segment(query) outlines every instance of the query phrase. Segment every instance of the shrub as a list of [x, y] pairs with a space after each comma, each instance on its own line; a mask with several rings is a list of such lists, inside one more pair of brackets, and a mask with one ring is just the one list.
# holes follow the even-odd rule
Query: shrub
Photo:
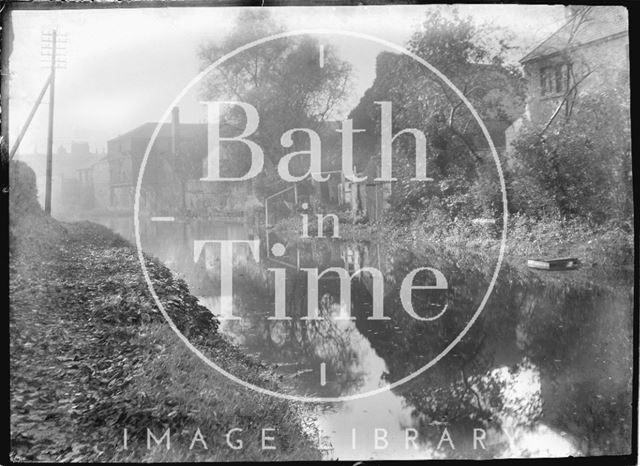
[[547, 129], [532, 127], [525, 129], [514, 144], [513, 187], [517, 210], [536, 216], [556, 216], [581, 218], [597, 223], [602, 223], [608, 220], [628, 218], [632, 211], [630, 126], [628, 95], [618, 91], [609, 91], [581, 97], [573, 115], [552, 125]]
[[13, 215], [19, 215], [22, 213], [38, 211], [40, 208], [37, 198], [36, 176], [32, 168], [22, 161], [11, 161], [9, 168], [10, 182], [10, 194], [9, 198], [10, 206], [10, 213]]

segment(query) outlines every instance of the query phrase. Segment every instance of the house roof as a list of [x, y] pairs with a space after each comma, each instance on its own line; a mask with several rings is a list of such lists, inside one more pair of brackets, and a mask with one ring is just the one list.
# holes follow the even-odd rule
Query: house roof
[[559, 29], [528, 53], [519, 62], [523, 64], [554, 54], [570, 46], [577, 47], [621, 33], [628, 31], [628, 23], [626, 9], [621, 6], [593, 6], [588, 9], [577, 13]]
[[[148, 122], [136, 128], [109, 140], [112, 141], [119, 139], [129, 138], [133, 139], [136, 138], [150, 139], [158, 123]], [[203, 123], [180, 123], [179, 129], [181, 136], [197, 135], [203, 132], [206, 132], [207, 124]], [[157, 137], [163, 138], [167, 138], [171, 137], [171, 123], [163, 123]]]

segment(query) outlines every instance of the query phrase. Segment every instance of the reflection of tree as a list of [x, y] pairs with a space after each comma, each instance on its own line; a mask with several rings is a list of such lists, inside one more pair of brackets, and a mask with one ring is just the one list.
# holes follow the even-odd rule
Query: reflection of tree
[[631, 428], [631, 390], [614, 391], [610, 393], [599, 393], [590, 382], [582, 382], [573, 387], [573, 393], [564, 410], [560, 412], [557, 418], [557, 424], [571, 433], [579, 439], [582, 451], [588, 455], [621, 454], [630, 452]]
[[[444, 359], [431, 368], [422, 378], [423, 384], [411, 383], [401, 390], [427, 424], [434, 422], [500, 424], [495, 415], [506, 412], [520, 424], [530, 426], [540, 419], [542, 399], [547, 407], [543, 418], [550, 424], [582, 435], [589, 440], [590, 451], [620, 452], [623, 445], [628, 445], [630, 389], [631, 359], [630, 302], [626, 291], [605, 289], [594, 284], [563, 280], [548, 280], [532, 273], [524, 273], [505, 265], [483, 312], [467, 334]], [[394, 250], [390, 245], [386, 252], [397, 284], [412, 268], [430, 266], [442, 271], [449, 281], [449, 310], [439, 321], [423, 323], [413, 320], [401, 307], [395, 289], [385, 300], [385, 314], [392, 317], [392, 324], [381, 325], [361, 318], [357, 321], [358, 328], [371, 342], [372, 347], [387, 363], [389, 381], [395, 381], [422, 367], [455, 338], [476, 309], [487, 288], [495, 263], [465, 252], [427, 250], [422, 256], [406, 250]], [[523, 369], [523, 354], [539, 372], [540, 393], [505, 407], [505, 393], [512, 389], [513, 381], [495, 368]], [[414, 297], [416, 312], [426, 312], [429, 301]], [[579, 392], [567, 392], [565, 387], [573, 384], [581, 379]], [[600, 381], [613, 378], [609, 375], [626, 374], [603, 387]], [[617, 416], [627, 422], [617, 423], [610, 421]], [[616, 433], [603, 432], [605, 424]], [[562, 388], [555, 384], [560, 376]]]
[[[540, 365], [542, 371], [543, 391], [548, 410], [545, 416], [550, 422], [570, 432], [581, 441], [581, 448], [585, 454], [620, 454], [630, 448], [631, 362], [632, 335], [631, 328], [631, 298], [627, 291], [594, 287], [580, 287], [565, 283], [552, 287], [545, 287], [536, 298], [529, 296], [528, 313], [524, 315], [519, 325], [521, 344], [534, 361]], [[555, 302], [561, 305], [548, 305]]]
[[[439, 354], [462, 330], [475, 310], [483, 284], [480, 274], [473, 271], [465, 273], [458, 268], [452, 258], [444, 255], [422, 258], [407, 250], [395, 250], [389, 259], [392, 264], [390, 281], [399, 284], [386, 296], [384, 305], [385, 313], [392, 320], [382, 324], [359, 318], [357, 325], [372, 341], [372, 345], [387, 362], [389, 369], [388, 380], [394, 381], [414, 372]], [[434, 321], [425, 322], [414, 319], [403, 308], [399, 298], [399, 285], [407, 274], [414, 269], [422, 266], [429, 266], [441, 271], [448, 278], [450, 292], [436, 291], [414, 291], [414, 307], [417, 313], [424, 317], [436, 315], [448, 301], [449, 307], [442, 317]], [[460, 377], [462, 367], [468, 368], [478, 351], [484, 334], [482, 323], [473, 327], [467, 338], [455, 347], [448, 358], [449, 363], [446, 367], [451, 368], [448, 381]], [[433, 279], [426, 273], [416, 276], [416, 284], [420, 280], [426, 283]]]
[[[364, 340], [352, 321], [338, 321], [333, 318], [341, 313], [338, 301], [338, 280], [321, 280], [319, 291], [321, 297], [318, 309], [321, 320], [300, 320], [307, 315], [306, 273], [289, 270], [287, 283], [286, 298], [287, 315], [293, 318], [288, 321], [277, 321], [268, 319], [273, 313], [273, 294], [272, 283], [257, 283], [242, 277], [234, 278], [235, 295], [242, 297], [237, 301], [241, 305], [233, 312], [247, 322], [232, 324], [231, 330], [241, 334], [243, 344], [252, 350], [261, 352], [274, 362], [284, 363], [295, 362], [299, 366], [317, 368], [322, 361], [327, 365], [327, 376], [332, 382], [332, 390], [341, 393], [354, 391], [360, 385], [365, 374], [365, 368], [360, 367], [359, 361]], [[270, 304], [265, 309], [265, 302]]]
[[[628, 450], [630, 437], [632, 300], [629, 290], [610, 288], [587, 282], [550, 279], [548, 275], [526, 273], [505, 265], [482, 314], [467, 334], [450, 353], [418, 379], [402, 387], [402, 394], [415, 409], [415, 415], [425, 430], [434, 423], [449, 422], [450, 430], [489, 425], [500, 429], [504, 418], [526, 429], [540, 420], [552, 427], [565, 430], [582, 441], [581, 450], [587, 453], [619, 454]], [[386, 363], [388, 381], [396, 381], [423, 366], [455, 338], [478, 306], [493, 272], [494, 262], [467, 253], [427, 249], [422, 255], [386, 244], [380, 251], [380, 263], [384, 263], [386, 296], [383, 304], [390, 321], [369, 321], [372, 305], [371, 292], [362, 280], [352, 280], [352, 314], [357, 321], [300, 321], [307, 313], [306, 273], [287, 268], [286, 310], [292, 321], [267, 320], [274, 313], [273, 274], [265, 269], [275, 264], [249, 262], [234, 269], [234, 314], [243, 316], [242, 323], [232, 323], [248, 349], [273, 362], [299, 362], [297, 368], [316, 368], [324, 361], [327, 365], [327, 379], [332, 381], [330, 396], [356, 390], [369, 374], [364, 357], [372, 349]], [[449, 283], [449, 310], [436, 322], [418, 322], [404, 311], [398, 298], [398, 287], [408, 271], [426, 265], [442, 271]], [[181, 225], [163, 226], [174, 229], [170, 241], [161, 240], [156, 227], [150, 226], [142, 242], [165, 252], [158, 256], [175, 258], [174, 269], [184, 274], [192, 290], [197, 289], [199, 295], [218, 296], [219, 286], [201, 263], [193, 265], [191, 237], [205, 234], [190, 225], [184, 233]], [[319, 314], [325, 318], [338, 311], [338, 281], [324, 277], [319, 285]], [[528, 397], [512, 398], [516, 376], [533, 368], [537, 374], [537, 391]], [[348, 246], [335, 242], [336, 251], [322, 247], [301, 247], [308, 261], [341, 261], [340, 249]], [[442, 296], [422, 296], [417, 293], [413, 303], [419, 315], [431, 315]], [[360, 252], [359, 266], [377, 265], [372, 262], [371, 245], [350, 245]], [[435, 429], [436, 444], [442, 430]]]

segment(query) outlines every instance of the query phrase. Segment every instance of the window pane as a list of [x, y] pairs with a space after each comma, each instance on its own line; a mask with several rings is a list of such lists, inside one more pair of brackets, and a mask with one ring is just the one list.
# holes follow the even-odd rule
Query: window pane
[[557, 65], [555, 68], [555, 91], [558, 92], [562, 92], [563, 90], [562, 69], [562, 65]]

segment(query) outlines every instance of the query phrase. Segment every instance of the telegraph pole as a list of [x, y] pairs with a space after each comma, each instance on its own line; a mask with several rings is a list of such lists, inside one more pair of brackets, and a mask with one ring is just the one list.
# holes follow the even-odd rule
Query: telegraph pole
[[19, 147], [21, 142], [24, 137], [35, 114], [46, 92], [49, 87], [50, 81], [50, 75], [46, 81], [25, 123], [15, 142], [11, 149], [10, 154], [10, 159], [12, 159], [16, 153]]
[[45, 213], [50, 216], [51, 213], [51, 201], [52, 179], [53, 130], [54, 116], [55, 82], [56, 59], [57, 37], [57, 31], [54, 29], [51, 33], [51, 70], [49, 86], [49, 117], [48, 126], [47, 149], [46, 172], [45, 201]]
[[[55, 74], [55, 69], [59, 67], [64, 67], [65, 62], [60, 60], [60, 55], [56, 52], [65, 51], [59, 48], [60, 40], [56, 31], [50, 33], [43, 33], [43, 46], [40, 54], [48, 59], [48, 55], [51, 51], [52, 54], [50, 62], [45, 65], [51, 68], [50, 73], [46, 80], [44, 85], [34, 104], [26, 121], [11, 149], [9, 158], [13, 159], [31, 123], [35, 114], [41, 103], [46, 92], [49, 88], [51, 96], [53, 91], [50, 87]], [[49, 135], [50, 145], [52, 145], [52, 125], [49, 126], [50, 133]], [[50, 107], [50, 122], [52, 119], [53, 112]], [[52, 96], [50, 100], [54, 101]], [[51, 37], [47, 36], [51, 33]], [[55, 44], [53, 47], [49, 46]]]

